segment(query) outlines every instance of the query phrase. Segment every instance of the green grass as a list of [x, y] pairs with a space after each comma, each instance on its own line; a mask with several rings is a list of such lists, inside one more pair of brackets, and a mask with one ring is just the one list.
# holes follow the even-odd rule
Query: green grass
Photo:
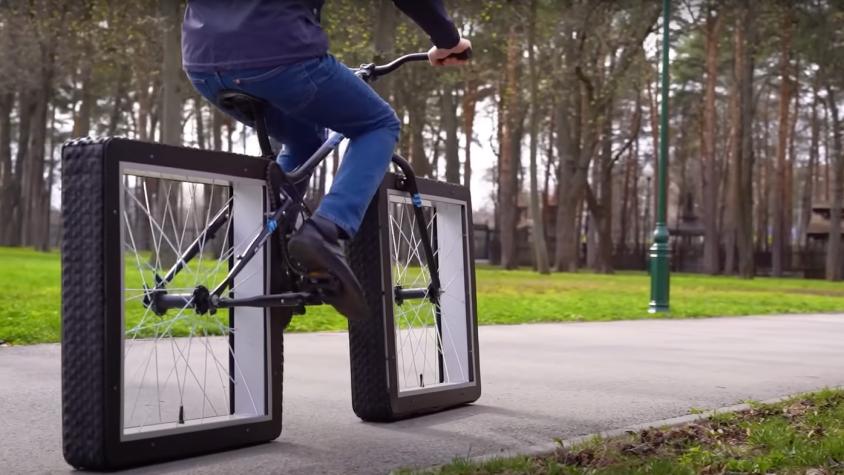
[[[734, 413], [721, 413], [698, 422], [672, 428], [648, 429], [615, 438], [596, 438], [572, 447], [558, 447], [553, 454], [537, 457], [526, 456], [475, 463], [465, 460], [457, 460], [448, 465], [423, 472], [441, 475], [542, 474], [734, 474], [769, 473], [800, 474], [814, 473], [827, 474], [844, 472], [844, 392], [837, 390], [824, 390], [817, 393], [798, 396], [776, 404], [752, 404], [750, 410]], [[407, 470], [399, 473], [407, 474], [418, 473]]]
[[[478, 319], [481, 324], [516, 324], [538, 322], [599, 321], [652, 318], [647, 312], [649, 293], [649, 279], [645, 273], [621, 273], [613, 275], [602, 275], [587, 273], [564, 273], [541, 276], [529, 270], [505, 271], [490, 267], [478, 267], [477, 272]], [[680, 318], [785, 313], [844, 312], [844, 284], [813, 280], [757, 278], [753, 280], [682, 274], [672, 276], [671, 314], [660, 318]], [[13, 344], [21, 344], [58, 341], [60, 336], [60, 260], [58, 252], [40, 253], [25, 249], [0, 248], [0, 275], [3, 283], [0, 295], [0, 339]], [[309, 307], [307, 315], [294, 318], [288, 330], [295, 332], [346, 330], [346, 322], [329, 307]]]

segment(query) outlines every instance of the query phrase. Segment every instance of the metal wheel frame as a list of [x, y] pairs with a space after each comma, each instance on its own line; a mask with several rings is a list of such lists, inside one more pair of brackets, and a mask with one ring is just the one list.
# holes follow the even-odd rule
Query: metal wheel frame
[[[392, 421], [445, 409], [477, 400], [481, 394], [481, 389], [476, 308], [474, 261], [470, 191], [465, 187], [424, 179], [416, 179], [419, 197], [423, 201], [440, 198], [463, 204], [465, 212], [464, 256], [466, 260], [465, 293], [467, 307], [465, 327], [469, 376], [465, 384], [444, 385], [408, 391], [400, 388], [400, 358], [395, 329], [399, 320], [394, 311], [397, 290], [393, 287], [390, 252], [390, 217], [388, 208], [392, 197], [407, 195], [407, 185], [403, 176], [388, 173], [370, 206], [367, 219], [372, 220], [366, 227], [379, 235], [358, 236], [358, 243], [353, 243], [352, 253], [367, 241], [377, 239], [375, 246], [380, 257], [377, 271], [379, 276], [367, 282], [379, 282], [380, 288], [367, 289], [373, 295], [380, 295], [380, 314], [372, 315], [377, 321], [368, 323], [350, 322], [350, 341], [352, 356], [353, 406], [361, 419], [375, 421]], [[379, 349], [365, 351], [355, 346], [367, 345]], [[365, 262], [359, 263], [376, 273], [375, 266], [370, 267]], [[384, 339], [376, 345], [370, 338]], [[383, 385], [383, 387], [365, 387], [365, 385]]]

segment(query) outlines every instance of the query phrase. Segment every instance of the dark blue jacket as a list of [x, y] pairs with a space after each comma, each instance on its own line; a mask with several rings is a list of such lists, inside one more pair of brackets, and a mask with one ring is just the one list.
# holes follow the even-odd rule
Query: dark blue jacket
[[[182, 28], [182, 53], [184, 69], [191, 71], [206, 71], [253, 68], [291, 64], [326, 54], [328, 50], [328, 40], [319, 23], [319, 16], [324, 0], [189, 0]], [[441, 0], [392, 0], [396, 5], [427, 32], [436, 46], [446, 48], [455, 46], [459, 40], [459, 34], [445, 11]]]

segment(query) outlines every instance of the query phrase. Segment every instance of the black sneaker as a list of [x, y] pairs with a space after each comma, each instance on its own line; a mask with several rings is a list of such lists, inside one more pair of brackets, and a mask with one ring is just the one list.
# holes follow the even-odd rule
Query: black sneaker
[[303, 267], [307, 273], [318, 277], [322, 274], [329, 274], [339, 281], [340, 289], [336, 292], [326, 292], [325, 301], [331, 305], [339, 312], [349, 319], [359, 320], [369, 318], [370, 313], [364, 297], [362, 288], [358, 280], [349, 266], [339, 240], [337, 226], [325, 219], [315, 215], [310, 219], [306, 220], [288, 241], [288, 250], [291, 257]]

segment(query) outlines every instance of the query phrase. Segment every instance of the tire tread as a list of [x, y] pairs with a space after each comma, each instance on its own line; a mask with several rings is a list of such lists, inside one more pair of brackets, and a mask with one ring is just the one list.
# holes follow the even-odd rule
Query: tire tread
[[105, 292], [103, 279], [90, 276], [101, 276], [104, 262], [103, 248], [104, 230], [103, 142], [86, 141], [66, 144], [62, 150], [63, 170], [62, 202], [63, 232], [61, 249], [62, 269], [62, 412], [63, 452], [67, 462], [76, 467], [100, 468], [106, 465], [105, 446], [104, 395], [105, 364]]
[[382, 255], [377, 200], [377, 196], [370, 205], [359, 230], [348, 249], [348, 258], [352, 268], [362, 285], [367, 303], [372, 313], [372, 318], [365, 320], [349, 320], [349, 328], [353, 410], [357, 416], [366, 421], [391, 421], [397, 419], [392, 409], [389, 392], [384, 309], [382, 266]]

